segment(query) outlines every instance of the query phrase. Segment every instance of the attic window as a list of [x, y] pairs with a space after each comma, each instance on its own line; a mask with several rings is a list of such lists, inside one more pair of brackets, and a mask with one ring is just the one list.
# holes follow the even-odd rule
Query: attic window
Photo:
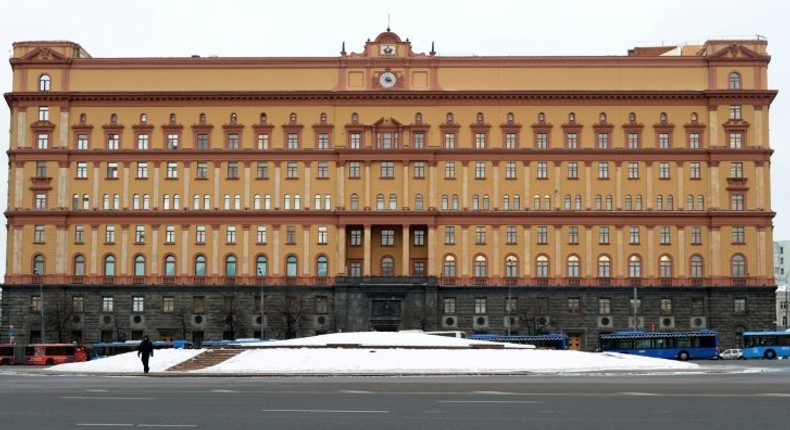
[[422, 122], [422, 114], [418, 112], [418, 113], [415, 114], [415, 123], [417, 124], [421, 124]]
[[232, 124], [236, 124], [238, 120], [237, 114], [235, 113], [231, 113], [230, 118], [230, 123]]
[[601, 124], [605, 124], [607, 120], [607, 116], [606, 113], [602, 112], [599, 115], [599, 123]]
[[478, 123], [482, 123], [484, 121], [484, 117], [483, 113], [478, 113], [477, 116], [477, 121]]
[[171, 113], [169, 118], [169, 122], [172, 124], [175, 124], [177, 118], [175, 113]]
[[321, 113], [320, 116], [320, 121], [322, 124], [327, 122], [327, 117], [326, 113]]
[[[199, 123], [201, 124], [205, 124], [207, 119], [206, 114], [204, 113], [200, 113], [199, 116]], [[172, 118], [171, 121], [173, 121]]]
[[297, 120], [297, 115], [295, 113], [291, 113], [290, 116], [290, 122], [291, 124], [295, 124]]
[[357, 124], [359, 120], [359, 116], [358, 113], [354, 112], [355, 113], [352, 113], [351, 119], [352, 123]]
[[112, 113], [110, 117], [110, 121], [112, 124], [116, 124], [118, 120], [118, 118], [117, 114], [113, 113]]
[[508, 112], [506, 117], [506, 121], [508, 124], [512, 124], [514, 121], [514, 115], [512, 112]]
[[541, 111], [538, 115], [537, 119], [539, 123], [543, 123], [545, 120], [545, 114], [542, 112]]
[[43, 92], [47, 92], [51, 90], [51, 79], [49, 75], [45, 74], [42, 74], [39, 80], [39, 91]]
[[667, 114], [662, 112], [659, 117], [659, 122], [662, 124], [666, 124], [667, 120]]
[[636, 114], [632, 112], [630, 113], [629, 114], [629, 122], [633, 123], [636, 122]]
[[259, 118], [259, 122], [262, 124], [265, 124], [267, 121], [267, 114], [265, 113], [261, 113]]
[[697, 123], [698, 119], [698, 114], [695, 112], [691, 114], [691, 118], [690, 118], [692, 123]]
[[454, 119], [454, 117], [452, 113], [447, 113], [446, 118], [446, 122], [449, 123], [453, 123]]
[[143, 123], [147, 123], [147, 114], [143, 113], [140, 116], [140, 123], [145, 124]]
[[568, 122], [570, 123], [574, 123], [575, 121], [575, 114], [573, 113], [569, 113], [568, 118]]

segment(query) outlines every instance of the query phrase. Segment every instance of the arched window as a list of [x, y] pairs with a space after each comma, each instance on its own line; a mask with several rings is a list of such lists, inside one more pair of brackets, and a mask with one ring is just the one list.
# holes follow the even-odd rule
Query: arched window
[[264, 210], [271, 210], [271, 195], [267, 194], [264, 197]]
[[667, 123], [668, 119], [667, 114], [663, 112], [659, 114], [659, 121], [662, 125], [663, 124]]
[[201, 124], [205, 124], [207, 120], [207, 117], [205, 113], [200, 113], [199, 116], [199, 123]]
[[199, 255], [195, 257], [195, 276], [199, 277], [203, 277], [206, 276], [206, 257], [203, 255]]
[[176, 276], [176, 256], [170, 254], [165, 257], [164, 264], [164, 275], [169, 277]]
[[390, 210], [396, 210], [397, 208], [397, 195], [395, 194], [390, 194], [388, 199], [389, 207]]
[[444, 210], [449, 210], [449, 196], [445, 194], [441, 196], [441, 209]]
[[80, 197], [78, 194], [74, 194], [72, 197], [72, 208], [73, 210], [77, 210], [80, 209]]
[[295, 194], [294, 197], [294, 209], [297, 210], [301, 209], [301, 195], [299, 194]]
[[641, 258], [637, 255], [632, 255], [629, 259], [629, 277], [633, 278], [637, 278], [641, 277], [642, 271]]
[[297, 114], [295, 113], [291, 113], [289, 119], [290, 117], [290, 121], [293, 125], [293, 123], [296, 123], [297, 119]]
[[350, 204], [351, 210], [359, 210], [359, 196], [356, 194], [352, 194], [350, 200]]
[[103, 205], [102, 205], [104, 210], [106, 210], [110, 209], [110, 199], [109, 195], [105, 194], [104, 194], [102, 199]]
[[34, 257], [33, 266], [33, 273], [40, 276], [45, 274], [45, 259], [43, 255], [39, 254], [38, 254]]
[[234, 194], [234, 209], [236, 210], [240, 210], [241, 208], [241, 199], [240, 195], [236, 194], [235, 196]]
[[114, 194], [113, 197], [113, 209], [117, 209], [116, 210], [120, 209], [120, 197], [118, 194]]
[[114, 255], [111, 254], [106, 256], [105, 255], [103, 267], [104, 266], [103, 274], [106, 276], [114, 276], [115, 274], [115, 259]]
[[664, 278], [669, 278], [673, 276], [673, 268], [672, 261], [671, 257], [667, 255], [662, 255], [659, 260], [659, 277]]
[[575, 113], [572, 112], [568, 114], [568, 122], [570, 123], [574, 123], [575, 121]]
[[449, 123], [453, 123], [454, 119], [454, 117], [453, 113], [449, 112], [446, 115], [446, 122]]
[[263, 124], [267, 122], [267, 114], [263, 112], [259, 114], [259, 121], [262, 125]]
[[476, 117], [476, 121], [479, 123], [482, 123], [484, 120], [484, 116], [482, 112], [478, 112]]
[[642, 205], [643, 201], [641, 193], [635, 196], [635, 210], [642, 210], [643, 204]]
[[209, 210], [211, 207], [211, 198], [209, 194], [205, 194], [203, 198], [203, 209], [205, 210]]
[[163, 210], [169, 210], [170, 208], [170, 196], [166, 194], [163, 197]]
[[385, 199], [384, 194], [378, 194], [376, 197], [376, 209], [379, 210], [383, 210], [385, 207]]
[[149, 210], [150, 208], [150, 197], [148, 194], [144, 194], [143, 197], [143, 210]]
[[697, 123], [698, 119], [698, 114], [695, 112], [693, 112], [690, 117], [691, 122], [693, 123]]
[[731, 259], [731, 277], [742, 278], [747, 276], [747, 270], [746, 261], [744, 256], [740, 254], [734, 254]]
[[611, 194], [607, 194], [605, 198], [605, 207], [607, 211], [611, 211], [613, 208], [613, 198]]
[[485, 194], [484, 194], [482, 198], [482, 209], [485, 210], [489, 210], [490, 206], [490, 199], [489, 195]]
[[381, 263], [381, 276], [394, 276], [394, 261], [392, 257], [387, 256], [382, 258]]
[[260, 277], [267, 276], [268, 274], [268, 270], [267, 257], [264, 255], [259, 255], [256, 259], [256, 275]]
[[73, 275], [78, 276], [84, 276], [85, 272], [85, 257], [81, 254], [75, 256], [73, 262]]
[[422, 194], [419, 194], [415, 195], [415, 210], [422, 210], [424, 209], [423, 202], [423, 196]]
[[415, 123], [417, 124], [421, 124], [423, 119], [422, 114], [419, 112], [418, 111], [415, 115]]
[[238, 121], [238, 117], [236, 113], [231, 113], [230, 116], [230, 123], [232, 124], [236, 124]]
[[737, 72], [732, 72], [729, 74], [728, 81], [728, 88], [732, 90], [736, 90], [741, 89], [741, 77], [739, 73]]
[[566, 194], [564, 197], [564, 209], [567, 210], [572, 210], [572, 198], [570, 194]]
[[575, 197], [575, 210], [582, 210], [582, 198], [580, 194], [577, 194]]
[[175, 113], [171, 113], [169, 117], [169, 120], [171, 124], [175, 124], [177, 120], [177, 118]]
[[474, 210], [478, 210], [480, 209], [480, 205], [479, 196], [476, 194], [475, 193], [472, 197], [472, 209]]
[[700, 255], [692, 255], [690, 259], [690, 276], [693, 278], [700, 278], [704, 277], [704, 273], [703, 260]]
[[688, 194], [686, 200], [686, 209], [689, 210], [694, 210], [694, 197], [692, 194]]
[[141, 255], [137, 255], [134, 260], [134, 276], [145, 276], [146, 270], [145, 257]]
[[541, 278], [549, 278], [549, 261], [548, 257], [544, 255], [541, 255], [536, 258], [536, 277]]
[[44, 92], [52, 91], [51, 90], [51, 79], [49, 75], [48, 74], [44, 74], [40, 76], [39, 81], [39, 91]]
[[544, 196], [544, 204], [543, 209], [546, 210], [550, 210], [551, 208], [551, 197], [547, 194], [545, 195]]
[[601, 195], [599, 194], [595, 196], [595, 210], [602, 210], [603, 203], [603, 199]]
[[663, 210], [663, 196], [659, 194], [659, 195], [656, 196], [656, 210]]
[[567, 262], [567, 276], [571, 278], [578, 278], [580, 275], [580, 260], [578, 256], [573, 255], [568, 257]]
[[627, 194], [625, 198], [625, 210], [632, 210], [633, 208], [633, 203], [632, 198], [630, 194]]
[[611, 277], [611, 261], [609, 257], [605, 255], [603, 255], [598, 258], [598, 277], [603, 278], [607, 278]]
[[705, 210], [705, 200], [704, 195], [700, 194], [697, 199], [697, 210], [701, 211]]
[[460, 199], [458, 194], [453, 194], [452, 199], [452, 210], [459, 210], [460, 204]]
[[291, 255], [286, 258], [286, 277], [296, 277], [298, 272], [297, 273], [298, 265], [298, 261], [296, 256]]
[[147, 123], [147, 114], [143, 113], [140, 116], [140, 123], [143, 123], [141, 124]]
[[286, 210], [290, 210], [291, 208], [291, 198], [289, 194], [285, 194], [284, 197], [284, 209]]
[[110, 116], [110, 123], [115, 124], [118, 122], [118, 117], [116, 113], [112, 113]]
[[313, 206], [314, 209], [319, 210], [321, 209], [321, 196], [320, 194], [316, 194], [314, 197], [314, 201]]
[[605, 112], [601, 112], [599, 115], [599, 123], [602, 124], [606, 124], [607, 120], [607, 116]]
[[540, 196], [536, 194], [533, 198], [533, 209], [536, 210], [540, 210], [540, 205], [541, 203]]
[[330, 194], [326, 194], [324, 197], [324, 209], [326, 210], [330, 210], [332, 209], [331, 196]]
[[516, 194], [514, 195], [513, 196], [513, 210], [520, 210], [520, 195]]
[[506, 257], [505, 264], [505, 276], [509, 278], [513, 278], [518, 277], [518, 259], [516, 256], [510, 255]]
[[358, 113], [354, 112], [353, 114], [352, 112], [351, 119], [352, 123], [357, 124], [359, 120], [359, 116]]
[[192, 204], [193, 209], [197, 210], [200, 209], [200, 204], [201, 200], [199, 195], [197, 194], [196, 193], [193, 197], [193, 206]]
[[474, 276], [479, 278], [487, 276], [487, 261], [486, 257], [482, 255], [475, 256], [473, 270]]
[[225, 259], [225, 276], [236, 276], [237, 270], [236, 271], [237, 260], [235, 256], [233, 255], [228, 255]]
[[506, 121], [508, 124], [512, 124], [514, 121], [514, 115], [512, 112], [508, 112], [506, 116]]
[[541, 123], [545, 122], [545, 116], [544, 112], [540, 112], [539, 114], [538, 112], [537, 120], [540, 124]]
[[224, 197], [223, 201], [224, 203], [224, 209], [227, 210], [231, 209], [231, 198], [229, 194], [225, 194]]
[[456, 264], [455, 257], [451, 255], [447, 255], [444, 259], [443, 268], [443, 276], [448, 277], [456, 277]]
[[254, 210], [260, 210], [261, 208], [261, 199], [260, 195], [256, 194], [253, 199], [254, 204], [253, 206]]
[[90, 198], [88, 194], [84, 194], [82, 199], [83, 203], [83, 209], [86, 210], [90, 209]]
[[324, 277], [328, 276], [328, 258], [323, 255], [319, 255], [316, 260], [316, 276], [320, 277]]
[[636, 114], [634, 112], [630, 112], [629, 115], [629, 122], [633, 123], [636, 122]]
[[666, 210], [670, 210], [668, 211], [674, 210], [674, 200], [673, 195], [669, 194], [671, 195], [667, 195], [666, 200]]

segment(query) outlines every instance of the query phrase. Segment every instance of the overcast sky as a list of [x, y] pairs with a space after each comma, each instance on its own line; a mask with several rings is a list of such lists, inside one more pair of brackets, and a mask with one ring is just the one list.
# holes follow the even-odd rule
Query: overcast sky
[[[790, 3], [785, 0], [645, 1], [598, 1], [402, 0], [396, 2], [354, 1], [300, 1], [114, 0], [40, 0], [33, 2], [13, 1], [0, 4], [0, 46], [10, 59], [13, 42], [31, 40], [68, 40], [78, 43], [94, 57], [184, 57], [192, 55], [211, 56], [337, 56], [345, 40], [347, 52], [360, 52], [365, 42], [386, 29], [389, 20], [392, 31], [411, 41], [415, 52], [429, 52], [433, 41], [438, 55], [623, 55], [634, 46], [703, 42], [712, 38], [754, 38], [756, 34], [766, 37], [772, 59], [769, 69], [769, 88], [781, 90], [770, 109], [770, 138], [774, 153], [772, 159], [772, 209], [776, 211], [774, 240], [790, 240], [790, 200], [782, 193], [790, 184], [790, 101], [790, 32], [787, 19], [790, 14]], [[11, 90], [11, 68], [6, 62], [0, 71], [0, 88], [4, 94]], [[0, 168], [0, 205], [6, 210], [7, 168]], [[0, 103], [0, 130], [9, 130], [9, 113], [6, 103]], [[0, 228], [0, 261], [5, 261], [6, 230]], [[7, 133], [1, 133], [0, 142], [6, 150], [9, 146]], [[0, 268], [0, 276], [5, 275], [5, 263]]]

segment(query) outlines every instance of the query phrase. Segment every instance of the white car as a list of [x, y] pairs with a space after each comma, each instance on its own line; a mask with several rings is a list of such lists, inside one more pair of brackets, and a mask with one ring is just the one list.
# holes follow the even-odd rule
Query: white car
[[718, 358], [726, 360], [741, 359], [743, 358], [742, 349], [727, 349], [719, 354]]

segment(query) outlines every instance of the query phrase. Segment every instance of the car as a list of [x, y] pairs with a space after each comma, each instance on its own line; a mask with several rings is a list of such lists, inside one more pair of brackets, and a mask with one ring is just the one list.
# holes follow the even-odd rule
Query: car
[[718, 359], [728, 360], [739, 359], [743, 359], [742, 349], [728, 349], [718, 354]]

